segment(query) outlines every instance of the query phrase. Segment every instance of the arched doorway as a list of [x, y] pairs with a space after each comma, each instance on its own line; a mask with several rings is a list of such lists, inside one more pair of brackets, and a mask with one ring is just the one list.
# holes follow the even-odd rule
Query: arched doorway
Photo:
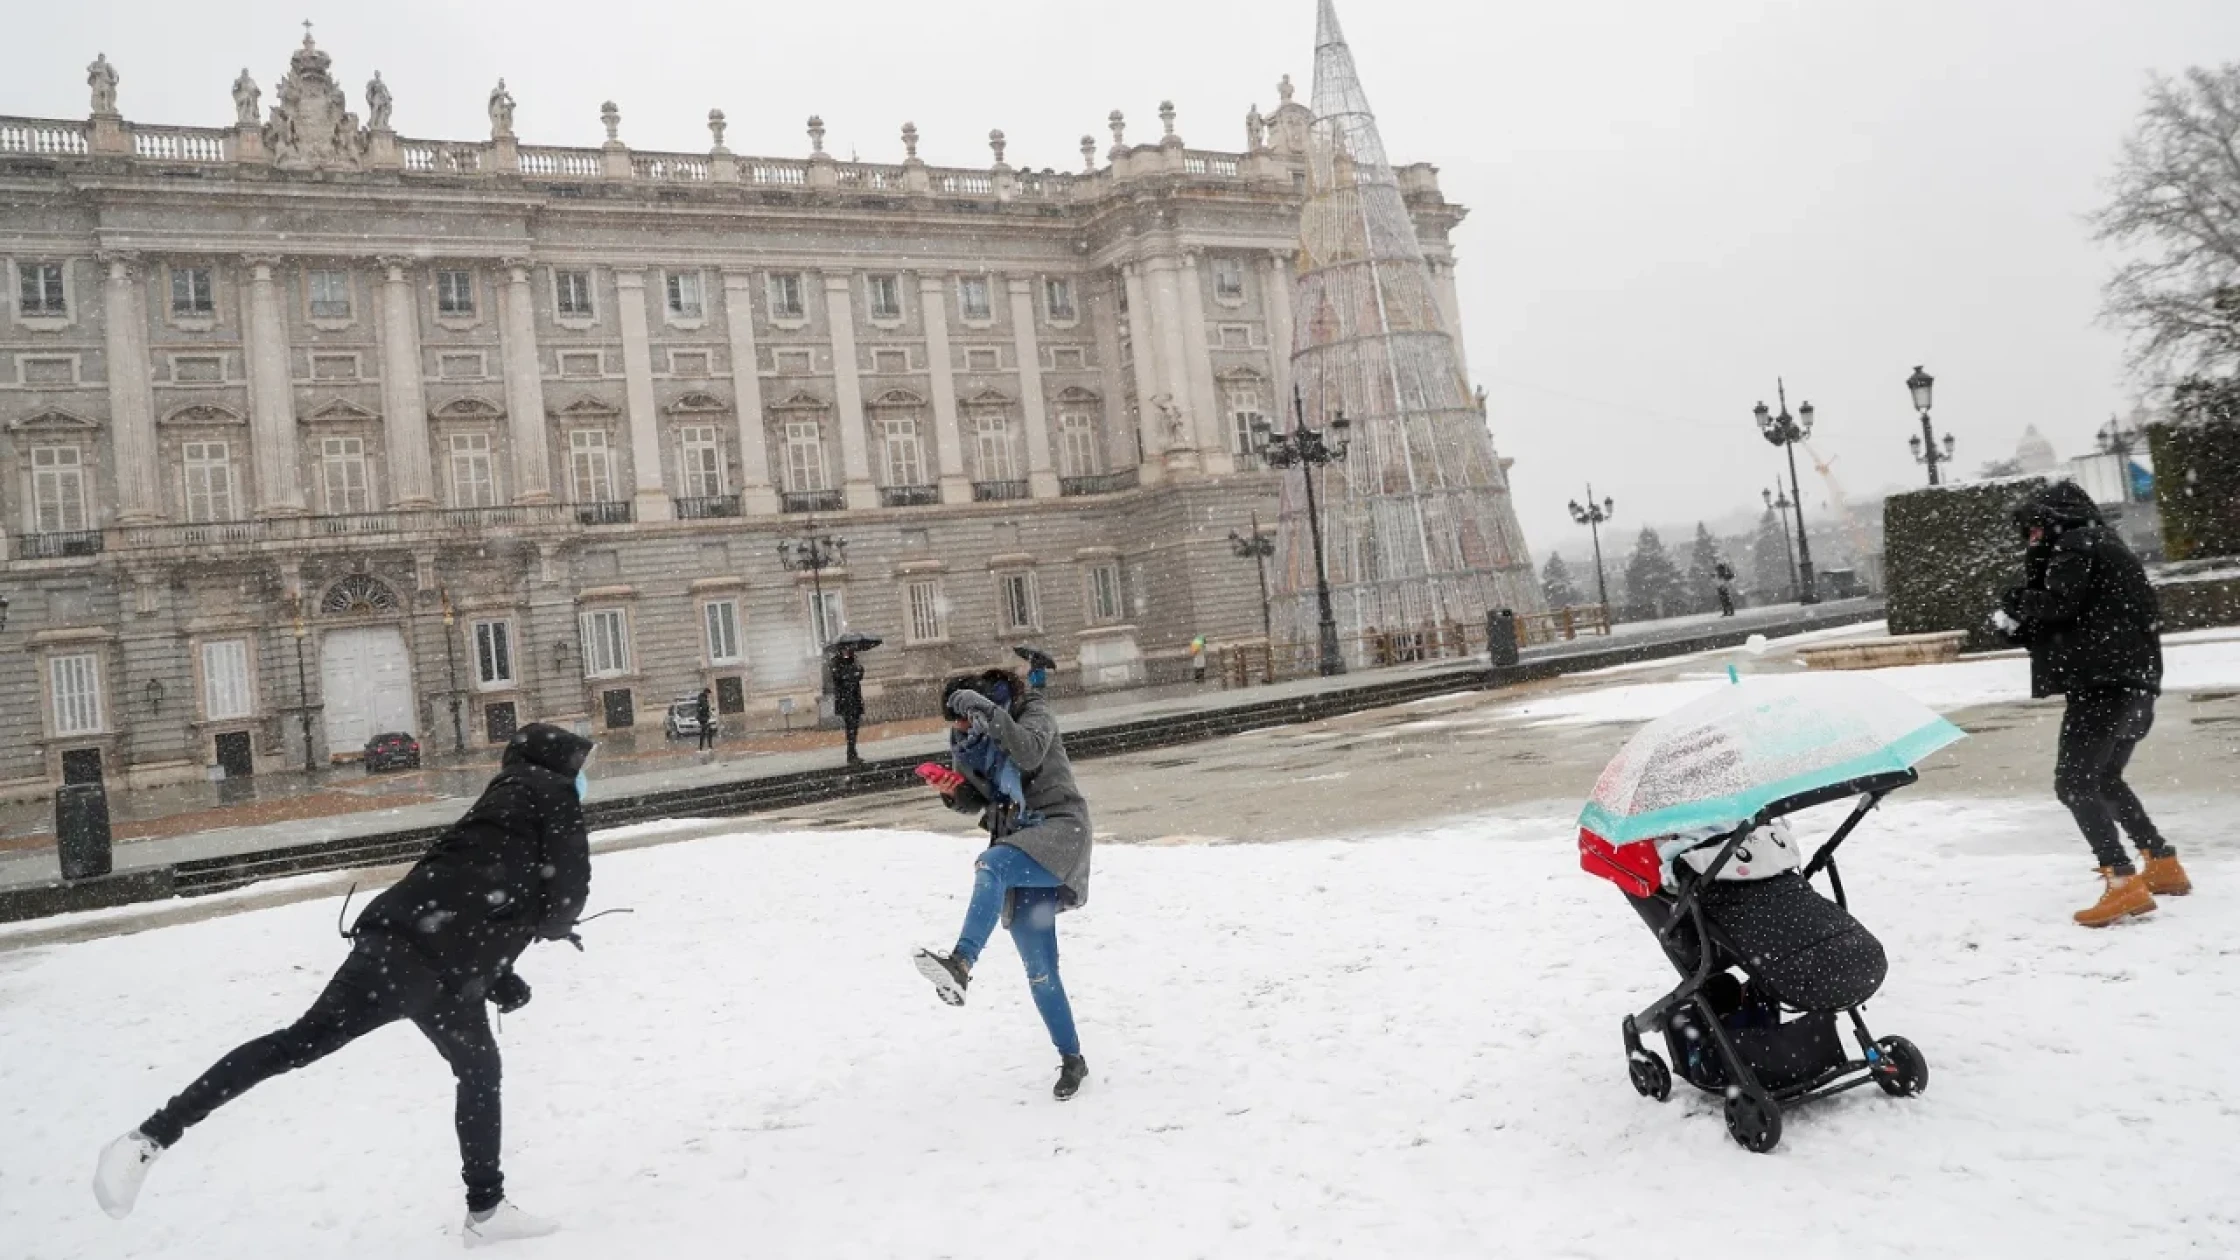
[[[417, 733], [411, 662], [402, 627], [391, 624], [337, 626], [321, 635], [319, 657], [324, 724], [330, 755], [356, 755], [375, 734], [397, 731]], [[374, 577], [354, 573], [330, 586], [320, 601], [320, 611], [331, 616], [391, 612], [401, 607], [393, 591]]]

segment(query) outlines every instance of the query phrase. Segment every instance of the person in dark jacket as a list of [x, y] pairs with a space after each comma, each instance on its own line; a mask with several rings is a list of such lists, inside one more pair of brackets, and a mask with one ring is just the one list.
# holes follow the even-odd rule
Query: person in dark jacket
[[857, 749], [859, 729], [865, 712], [862, 685], [865, 671], [854, 648], [840, 647], [833, 650], [832, 668], [834, 711], [843, 721], [846, 737], [846, 763], [852, 765], [862, 761]]
[[991, 840], [975, 861], [973, 891], [956, 946], [945, 954], [920, 949], [914, 962], [946, 1004], [962, 1007], [973, 968], [999, 919], [1008, 927], [1028, 975], [1032, 996], [1062, 1061], [1053, 1096], [1062, 1101], [1073, 1097], [1089, 1074], [1058, 967], [1056, 915], [1086, 903], [1094, 837], [1086, 804], [1077, 785], [1054, 717], [1042, 696], [1005, 669], [952, 678], [943, 691], [943, 712], [952, 718], [950, 775], [936, 785], [950, 809], [978, 814]]
[[696, 697], [695, 714], [697, 730], [697, 748], [702, 751], [711, 750], [714, 744], [716, 733], [711, 691], [704, 688]]
[[[2135, 747], [2149, 732], [2163, 671], [2158, 600], [2142, 564], [2101, 517], [2089, 495], [2073, 482], [2062, 480], [2018, 502], [2012, 515], [2025, 543], [2025, 584], [2007, 592], [1993, 622], [2030, 653], [2033, 696], [2065, 695], [2066, 705], [2056, 756], [2055, 789], [2090, 844], [2105, 884], [2102, 897], [2075, 917], [2080, 924], [2096, 927], [2155, 910], [2154, 894], [2182, 895], [2192, 888], [2174, 849], [2165, 842], [2122, 775]], [[2136, 867], [2120, 842], [2119, 827], [2140, 850], [2145, 870]]]
[[1713, 572], [1717, 599], [1722, 617], [1733, 617], [1736, 612], [1732, 588], [1736, 573], [1725, 560], [1716, 561]]
[[296, 1023], [236, 1048], [101, 1155], [94, 1184], [98, 1202], [114, 1218], [129, 1214], [151, 1164], [213, 1110], [276, 1075], [309, 1065], [363, 1036], [400, 1019], [410, 1019], [450, 1065], [456, 1080], [455, 1118], [468, 1211], [463, 1234], [468, 1245], [539, 1236], [558, 1227], [521, 1211], [505, 1199], [500, 1163], [500, 1056], [483, 1003], [509, 1013], [529, 1003], [531, 991], [512, 966], [534, 940], [570, 940], [588, 894], [590, 867], [582, 797], [590, 740], [541, 722], [521, 728], [507, 744], [500, 771], [465, 815], [441, 836], [397, 884], [368, 903], [349, 933], [353, 949], [320, 995]]

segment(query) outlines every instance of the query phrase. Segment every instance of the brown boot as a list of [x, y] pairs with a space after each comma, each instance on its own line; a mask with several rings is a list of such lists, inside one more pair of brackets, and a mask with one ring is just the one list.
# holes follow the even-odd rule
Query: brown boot
[[2174, 852], [2167, 856], [2159, 857], [2143, 854], [2142, 877], [2149, 893], [2155, 895], [2182, 896], [2193, 890], [2188, 876]]
[[2105, 890], [2096, 904], [2075, 914], [2074, 919], [2079, 925], [2096, 928], [2104, 927], [2125, 917], [2149, 914], [2157, 908], [2144, 877], [2138, 874], [2118, 875], [2110, 868], [2101, 868], [2100, 873], [2106, 882]]

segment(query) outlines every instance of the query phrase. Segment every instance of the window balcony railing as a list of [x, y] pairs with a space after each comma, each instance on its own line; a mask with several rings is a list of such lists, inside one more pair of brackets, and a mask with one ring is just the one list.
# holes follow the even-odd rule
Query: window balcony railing
[[631, 501], [600, 501], [575, 504], [576, 519], [581, 525], [592, 526], [627, 524], [633, 520]]
[[781, 493], [781, 512], [788, 513], [836, 512], [844, 508], [844, 494], [838, 490], [800, 492], [789, 491]]
[[680, 519], [705, 519], [737, 517], [741, 515], [741, 500], [739, 494], [720, 495], [682, 498], [675, 501], [676, 516]]
[[940, 495], [938, 485], [901, 485], [897, 486], [881, 486], [879, 493], [882, 506], [892, 508], [933, 505], [939, 503]]
[[1136, 488], [1139, 483], [1138, 470], [1133, 467], [1116, 472], [1060, 478], [1061, 496], [1072, 497], [1118, 493]]
[[104, 534], [98, 530], [73, 531], [20, 534], [14, 540], [14, 558], [21, 560], [90, 556], [101, 554], [104, 548]]
[[1001, 480], [997, 481], [977, 481], [973, 483], [973, 497], [975, 502], [983, 502], [1025, 499], [1029, 497], [1029, 483], [1024, 480]]

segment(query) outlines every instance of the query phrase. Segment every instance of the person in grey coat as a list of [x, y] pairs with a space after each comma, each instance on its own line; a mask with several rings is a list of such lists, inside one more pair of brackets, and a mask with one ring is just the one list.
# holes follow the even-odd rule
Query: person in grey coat
[[956, 945], [946, 954], [920, 950], [915, 963], [947, 1004], [962, 1007], [973, 968], [999, 919], [1008, 927], [1026, 969], [1032, 995], [1062, 1061], [1053, 1096], [1064, 1101], [1076, 1093], [1089, 1073], [1058, 967], [1056, 915], [1086, 903], [1094, 838], [1089, 813], [1075, 780], [1054, 715], [1042, 697], [1009, 671], [993, 669], [952, 679], [944, 690], [943, 711], [953, 719], [950, 770], [930, 766], [927, 778], [953, 810], [979, 813], [991, 842], [975, 861], [973, 892]]

